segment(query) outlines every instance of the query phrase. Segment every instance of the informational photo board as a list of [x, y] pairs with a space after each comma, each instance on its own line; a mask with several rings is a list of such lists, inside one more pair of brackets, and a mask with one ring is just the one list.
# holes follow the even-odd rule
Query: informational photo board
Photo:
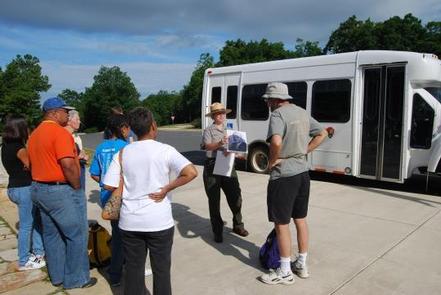
[[227, 130], [228, 143], [227, 150], [228, 152], [241, 153], [247, 153], [248, 146], [246, 134], [245, 132], [233, 130]]

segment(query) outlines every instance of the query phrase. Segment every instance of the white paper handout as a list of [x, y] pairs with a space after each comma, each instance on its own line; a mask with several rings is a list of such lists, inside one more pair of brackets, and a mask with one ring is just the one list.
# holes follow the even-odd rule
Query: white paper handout
[[242, 153], [247, 153], [247, 145], [248, 147], [246, 133], [241, 131], [231, 130], [227, 130], [228, 143], [227, 150], [227, 151], [231, 152]]
[[217, 151], [215, 164], [213, 172], [213, 174], [218, 175], [230, 177], [234, 164], [235, 154], [233, 153], [229, 153], [226, 157], [223, 152], [224, 151]]

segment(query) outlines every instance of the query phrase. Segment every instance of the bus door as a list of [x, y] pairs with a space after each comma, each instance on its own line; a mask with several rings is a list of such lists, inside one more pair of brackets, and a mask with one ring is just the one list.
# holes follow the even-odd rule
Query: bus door
[[234, 130], [239, 130], [238, 121], [238, 100], [239, 94], [240, 74], [230, 74], [225, 76], [224, 80], [225, 98], [224, 105], [226, 105], [226, 108], [231, 110], [231, 112], [227, 114], [227, 128]]
[[403, 177], [401, 169], [402, 163], [403, 118], [405, 75], [405, 65], [395, 65], [385, 65], [366, 68], [363, 70], [364, 84], [363, 99], [362, 132], [360, 172], [361, 177], [377, 179], [377, 180], [402, 181]]
[[[226, 108], [231, 110], [231, 112], [227, 114], [227, 128], [231, 129], [238, 130], [237, 116], [238, 104], [238, 88], [240, 76], [239, 74], [228, 74], [226, 75], [214, 75], [210, 77], [209, 87], [208, 92], [208, 98], [206, 104], [206, 113], [208, 113], [210, 109], [210, 105], [213, 103], [218, 102], [222, 103]], [[209, 126], [212, 121], [210, 117], [205, 117], [206, 125], [204, 126]]]
[[222, 102], [222, 96], [224, 80], [224, 76], [222, 75], [211, 75], [213, 76], [209, 76], [208, 90], [207, 88], [208, 93], [207, 98], [205, 102], [205, 109], [204, 114], [202, 114], [203, 119], [204, 117], [205, 122], [202, 126], [206, 128], [208, 126], [212, 123], [212, 119], [209, 117], [207, 117], [204, 115], [210, 112], [210, 105], [213, 103], [218, 102]]

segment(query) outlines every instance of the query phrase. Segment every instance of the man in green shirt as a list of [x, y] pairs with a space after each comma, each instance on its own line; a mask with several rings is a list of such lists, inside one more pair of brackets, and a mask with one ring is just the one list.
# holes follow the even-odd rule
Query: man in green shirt
[[[293, 270], [300, 278], [307, 278], [309, 275], [306, 264], [306, 259], [308, 248], [308, 231], [306, 219], [308, 209], [310, 180], [309, 175], [309, 169], [306, 155], [320, 145], [327, 135], [326, 130], [303, 109], [289, 102], [292, 98], [288, 93], [288, 88], [286, 84], [276, 82], [268, 83], [264, 98], [271, 110], [271, 114], [267, 140], [270, 144], [269, 166], [271, 171], [267, 191], [268, 218], [275, 226], [280, 255], [281, 266], [276, 270], [261, 276], [261, 281], [268, 284], [294, 284]], [[291, 270], [291, 236], [289, 226], [292, 217], [296, 226], [299, 251], [299, 256], [293, 264]]]

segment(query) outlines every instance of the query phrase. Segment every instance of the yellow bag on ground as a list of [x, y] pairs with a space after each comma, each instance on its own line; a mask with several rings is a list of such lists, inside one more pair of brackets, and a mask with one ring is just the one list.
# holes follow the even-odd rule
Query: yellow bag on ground
[[89, 221], [89, 228], [88, 249], [90, 265], [92, 267], [101, 267], [105, 266], [109, 264], [111, 259], [111, 246], [110, 244], [111, 240], [111, 236], [107, 230], [103, 226], [99, 225], [97, 221]]

